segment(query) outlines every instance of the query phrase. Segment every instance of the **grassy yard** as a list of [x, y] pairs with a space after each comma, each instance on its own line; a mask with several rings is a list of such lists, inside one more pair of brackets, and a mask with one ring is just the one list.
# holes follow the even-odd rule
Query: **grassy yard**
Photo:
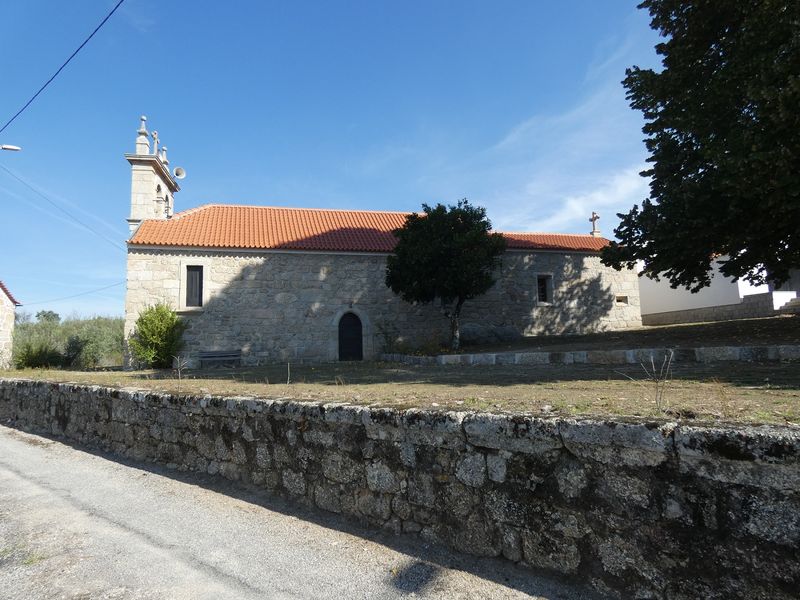
[[144, 371], [133, 372], [111, 371], [84, 372], [59, 370], [32, 370], [0, 372], [0, 376], [68, 381], [117, 387], [131, 387], [190, 394], [245, 395], [267, 398], [287, 398], [325, 402], [339, 402], [403, 408], [412, 407], [562, 415], [609, 415], [709, 421], [800, 424], [800, 363], [728, 363], [710, 364], [676, 364], [666, 390], [667, 412], [659, 410], [655, 402], [655, 383], [647, 381], [641, 366], [550, 365], [546, 366], [401, 366], [383, 363], [339, 363], [311, 366], [291, 365], [290, 381], [287, 385], [287, 366], [189, 371], [179, 380], [174, 372]]

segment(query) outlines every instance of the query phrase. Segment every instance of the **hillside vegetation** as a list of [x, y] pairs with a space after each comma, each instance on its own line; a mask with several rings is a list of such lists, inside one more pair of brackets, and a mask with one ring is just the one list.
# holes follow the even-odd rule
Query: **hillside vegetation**
[[64, 367], [83, 369], [118, 366], [122, 365], [123, 357], [123, 318], [109, 317], [69, 318], [62, 320], [58, 314], [51, 311], [40, 311], [34, 320], [24, 313], [18, 316], [18, 321], [15, 327], [12, 360], [13, 365], [17, 368]]

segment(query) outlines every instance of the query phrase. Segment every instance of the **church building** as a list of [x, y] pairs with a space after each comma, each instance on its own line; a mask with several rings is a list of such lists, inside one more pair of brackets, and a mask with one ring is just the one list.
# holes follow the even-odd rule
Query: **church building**
[[[403, 225], [407, 212], [317, 209], [211, 204], [174, 213], [174, 202], [183, 170], [170, 171], [165, 147], [161, 147], [156, 132], [149, 134], [142, 116], [134, 153], [124, 155], [132, 167], [132, 179], [127, 266], [125, 337], [133, 332], [138, 315], [148, 306], [162, 302], [174, 307], [186, 322], [184, 354], [193, 367], [211, 353], [239, 355], [243, 364], [297, 361], [371, 360], [386, 352], [401, 352], [448, 341], [449, 322], [435, 304], [407, 304], [384, 284], [387, 258], [397, 241], [392, 232]], [[632, 270], [616, 271], [601, 264], [598, 253], [608, 242], [595, 231], [589, 234], [503, 233], [508, 245], [497, 269], [495, 285], [484, 296], [465, 302], [462, 313], [462, 340], [491, 342], [541, 334], [578, 333], [640, 326], [638, 275]]]

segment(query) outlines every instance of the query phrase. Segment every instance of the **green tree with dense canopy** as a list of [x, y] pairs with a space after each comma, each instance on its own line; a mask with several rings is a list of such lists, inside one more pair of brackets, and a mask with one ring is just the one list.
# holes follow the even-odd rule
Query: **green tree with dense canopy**
[[182, 335], [186, 328], [186, 324], [182, 321], [175, 311], [165, 304], [157, 304], [143, 310], [137, 319], [134, 332], [129, 340], [129, 348], [134, 358], [139, 362], [153, 368], [171, 368], [173, 361], [173, 357], [177, 356], [183, 345]]
[[643, 129], [651, 167], [641, 173], [650, 179], [650, 197], [627, 213], [618, 215], [622, 220], [615, 232], [619, 242], [614, 242], [602, 253], [603, 263], [619, 269], [643, 261], [645, 274], [653, 278], [666, 277], [674, 287], [683, 286], [694, 291], [709, 285], [712, 261], [722, 256], [721, 274], [757, 283], [786, 281], [792, 269], [800, 268], [800, 3], [796, 0], [646, 0], [639, 5], [650, 12], [652, 26], [665, 39], [655, 47], [664, 64], [661, 72], [635, 67], [627, 70], [624, 84], [632, 108], [642, 111], [646, 122]]
[[403, 227], [394, 231], [398, 241], [394, 253], [387, 258], [386, 285], [406, 301], [426, 303], [439, 301], [443, 314], [450, 320], [452, 350], [460, 348], [459, 318], [464, 302], [488, 291], [494, 283], [493, 271], [506, 247], [505, 241], [501, 234], [491, 233], [491, 225], [484, 208], [470, 205], [465, 198], [452, 207], [438, 204], [433, 208], [423, 203], [423, 214], [414, 213], [408, 216]]
[[37, 322], [44, 323], [60, 323], [61, 319], [59, 314], [53, 311], [47, 310], [43, 310], [36, 313]]

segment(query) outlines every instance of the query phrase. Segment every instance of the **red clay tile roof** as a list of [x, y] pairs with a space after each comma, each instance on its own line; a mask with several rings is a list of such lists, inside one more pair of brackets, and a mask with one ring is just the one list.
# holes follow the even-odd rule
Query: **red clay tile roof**
[[1, 280], [0, 282], [0, 291], [4, 292], [5, 294], [9, 299], [15, 306], [21, 306], [21, 303], [18, 302], [10, 292], [3, 282]]
[[503, 232], [502, 234], [506, 239], [508, 248], [519, 250], [529, 249], [548, 250], [567, 250], [597, 253], [609, 244], [609, 240], [601, 237], [596, 237], [589, 234], [532, 233], [525, 233]]
[[[396, 241], [392, 231], [402, 226], [408, 213], [395, 212], [287, 208], [210, 204], [178, 213], [170, 220], [144, 220], [129, 242], [133, 246], [142, 245], [217, 248], [366, 252], [388, 253], [393, 251]], [[509, 249], [534, 249], [591, 252], [597, 252], [608, 244], [607, 240], [589, 235], [534, 233], [504, 233]]]

